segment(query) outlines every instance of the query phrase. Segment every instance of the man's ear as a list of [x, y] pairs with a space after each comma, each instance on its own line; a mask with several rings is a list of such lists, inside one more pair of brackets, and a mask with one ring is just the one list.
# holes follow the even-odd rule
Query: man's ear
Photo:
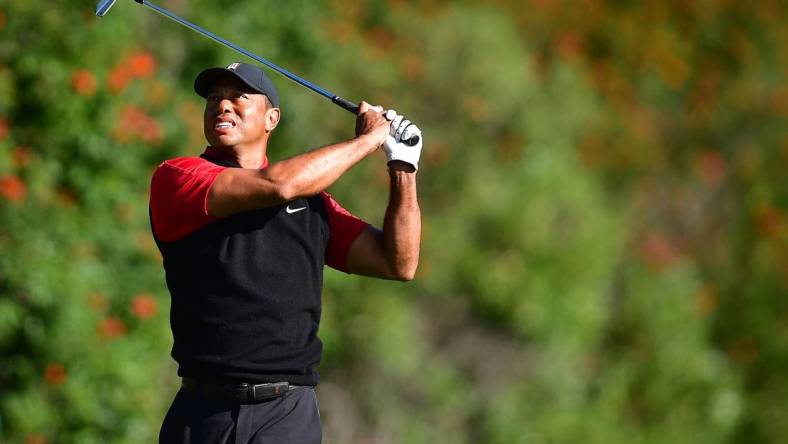
[[281, 115], [280, 109], [272, 107], [267, 110], [265, 114], [265, 127], [267, 132], [271, 132], [275, 129], [279, 122]]

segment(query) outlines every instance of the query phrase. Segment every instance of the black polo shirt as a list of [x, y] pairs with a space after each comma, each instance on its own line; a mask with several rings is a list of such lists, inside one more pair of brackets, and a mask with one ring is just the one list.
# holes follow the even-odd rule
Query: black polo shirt
[[150, 207], [152, 230], [163, 259], [167, 285], [172, 296], [170, 318], [174, 341], [172, 356], [178, 363], [180, 376], [216, 380], [237, 380], [263, 382], [285, 381], [300, 385], [315, 385], [319, 381], [316, 369], [322, 354], [322, 345], [317, 335], [321, 312], [321, 294], [324, 263], [344, 272], [347, 252], [352, 243], [368, 224], [346, 211], [327, 193], [292, 201], [285, 204], [243, 212], [221, 219], [210, 216], [207, 210], [207, 196], [214, 179], [225, 168], [240, 167], [237, 163], [212, 157], [210, 148], [201, 156], [167, 160], [158, 167], [152, 178]]

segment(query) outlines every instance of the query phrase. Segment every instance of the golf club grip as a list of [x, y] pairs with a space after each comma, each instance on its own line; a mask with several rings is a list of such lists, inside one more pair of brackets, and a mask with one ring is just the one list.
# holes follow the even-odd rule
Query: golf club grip
[[339, 96], [335, 96], [330, 100], [334, 103], [355, 115], [358, 115], [359, 107], [355, 104]]
[[[339, 96], [335, 96], [330, 100], [334, 103], [352, 113], [358, 116], [359, 106]], [[418, 136], [414, 136], [409, 139], [403, 141], [407, 146], [414, 146], [419, 143], [420, 137]]]

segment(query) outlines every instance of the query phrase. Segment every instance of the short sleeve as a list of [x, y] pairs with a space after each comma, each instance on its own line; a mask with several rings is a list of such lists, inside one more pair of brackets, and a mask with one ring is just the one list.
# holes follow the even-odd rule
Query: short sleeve
[[155, 170], [151, 182], [151, 194], [150, 199], [151, 221], [154, 234], [160, 241], [169, 242], [177, 240], [184, 237], [216, 219], [208, 214], [207, 203], [208, 192], [217, 176], [225, 167], [214, 164], [202, 158], [190, 157], [184, 157], [165, 161]]
[[357, 217], [341, 206], [330, 194], [324, 192], [320, 194], [324, 201], [328, 216], [328, 220], [330, 228], [330, 236], [328, 245], [325, 256], [326, 264], [333, 268], [347, 273], [347, 257], [351, 246], [356, 239], [370, 224]]

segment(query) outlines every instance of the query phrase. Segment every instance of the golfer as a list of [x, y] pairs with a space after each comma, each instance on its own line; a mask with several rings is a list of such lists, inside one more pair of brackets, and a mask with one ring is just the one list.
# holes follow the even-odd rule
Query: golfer
[[[164, 161], [156, 170], [151, 182], [150, 212], [153, 235], [162, 254], [167, 283], [171, 296], [172, 354], [183, 382], [165, 418], [160, 433], [160, 443], [320, 443], [321, 429], [315, 387], [319, 380], [317, 370], [323, 347], [317, 335], [320, 318], [323, 265], [345, 272], [387, 279], [411, 280], [418, 264], [421, 225], [416, 188], [416, 172], [422, 144], [420, 130], [400, 115], [361, 101], [356, 122], [356, 137], [279, 161], [268, 161], [268, 142], [281, 117], [278, 94], [272, 82], [258, 67], [234, 62], [226, 68], [209, 68], [197, 75], [193, 89], [205, 99], [204, 134], [209, 145], [199, 157], [182, 157]], [[354, 165], [381, 147], [387, 154], [390, 190], [382, 231], [349, 213], [325, 190]], [[419, 142], [411, 147], [402, 141], [417, 136]]]

